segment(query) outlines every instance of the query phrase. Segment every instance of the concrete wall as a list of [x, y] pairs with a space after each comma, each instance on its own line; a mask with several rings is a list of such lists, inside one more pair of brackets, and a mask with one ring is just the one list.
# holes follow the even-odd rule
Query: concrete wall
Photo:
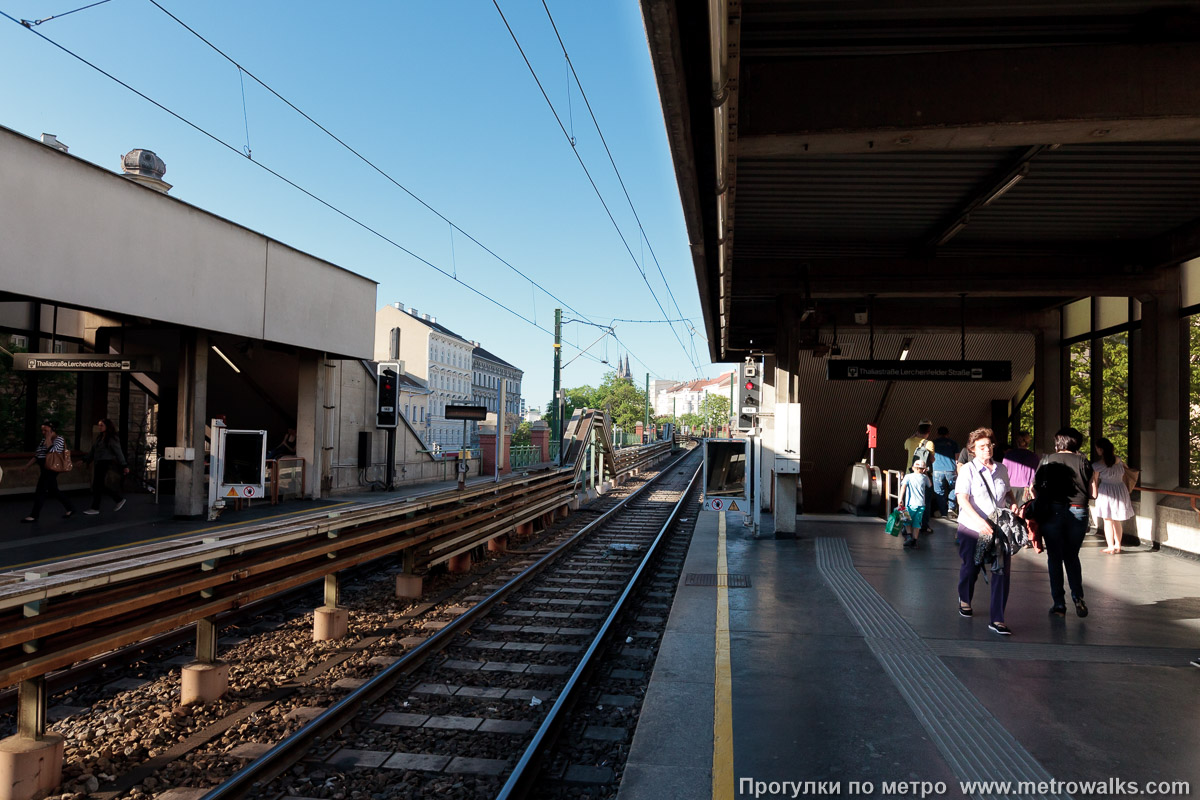
[[376, 283], [314, 257], [9, 130], [0, 127], [0, 284], [8, 291], [57, 303], [151, 319], [213, 332], [227, 333], [364, 359], [372, 355], [371, 326], [363, 323], [374, 313]]
[[1135, 532], [1143, 544], [1154, 543], [1188, 553], [1200, 555], [1200, 521], [1196, 512], [1192, 510], [1186, 498], [1166, 497], [1155, 506], [1147, 499], [1154, 496], [1143, 494], [1143, 500], [1134, 504], [1137, 511], [1136, 518], [1125, 522], [1124, 529], [1127, 534]]
[[[329, 445], [334, 448], [331, 454], [330, 487], [334, 493], [366, 490], [372, 481], [384, 482], [386, 475], [386, 431], [375, 428], [376, 381], [359, 361], [336, 361], [329, 379], [334, 381], [334, 428], [329, 437]], [[440, 460], [420, 451], [429, 449], [416, 429], [405, 420], [397, 430], [395, 482], [399, 484], [441, 481], [456, 483], [455, 460]], [[360, 430], [372, 433], [371, 465], [363, 474], [357, 465], [358, 437]], [[480, 475], [478, 460], [472, 460], [470, 475]]]

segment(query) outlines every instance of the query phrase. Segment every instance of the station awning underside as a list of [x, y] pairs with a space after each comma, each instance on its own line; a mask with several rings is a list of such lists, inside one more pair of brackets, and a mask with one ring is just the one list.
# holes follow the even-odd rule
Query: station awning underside
[[[970, 319], [998, 327], [1023, 327], [1032, 315], [1084, 295], [1146, 297], [1162, 287], [1164, 269], [1200, 254], [1200, 5], [1193, 3], [837, 0], [754, 0], [685, 4], [673, 0], [641, 0], [692, 248], [712, 359], [732, 362], [751, 352], [774, 352], [782, 323], [803, 316], [801, 338], [832, 327], [854, 331], [854, 312], [870, 303], [879, 327], [958, 325], [964, 303]], [[710, 27], [710, 15], [722, 19], [723, 44]]]

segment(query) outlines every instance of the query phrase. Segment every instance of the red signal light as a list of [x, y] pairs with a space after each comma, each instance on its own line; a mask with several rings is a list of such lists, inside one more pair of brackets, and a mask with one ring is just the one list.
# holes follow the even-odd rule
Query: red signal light
[[753, 381], [747, 380], [745, 387], [746, 390], [751, 391], [754, 389], [754, 385]]

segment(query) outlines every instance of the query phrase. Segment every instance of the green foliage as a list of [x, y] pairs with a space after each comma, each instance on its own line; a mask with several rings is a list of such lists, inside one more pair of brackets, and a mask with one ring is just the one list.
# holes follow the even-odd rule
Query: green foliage
[[510, 442], [511, 446], [526, 446], [531, 444], [531, 434], [532, 424], [529, 422], [521, 422], [513, 435]]
[[638, 422], [644, 421], [646, 408], [646, 394], [644, 390], [634, 385], [631, 381], [617, 378], [616, 372], [608, 372], [599, 387], [583, 386], [564, 390], [566, 401], [565, 419], [569, 420], [576, 409], [587, 408], [606, 410], [611, 412], [613, 424], [625, 431], [632, 432]]
[[1102, 406], [1101, 435], [1111, 440], [1117, 455], [1123, 459], [1129, 459], [1129, 355], [1128, 333], [1123, 332], [1100, 339], [1103, 395]]
[[1090, 448], [1086, 443], [1090, 436], [1091, 351], [1091, 342], [1085, 341], [1070, 345], [1068, 368], [1069, 396], [1069, 424], [1084, 434], [1085, 443], [1080, 452], [1090, 453]]
[[[24, 439], [26, 427], [26, 399], [31, 386], [30, 373], [14, 371], [12, 359], [7, 356], [0, 356], [0, 452], [12, 453], [26, 450]], [[75, 401], [78, 379], [75, 373], [65, 372], [38, 373], [37, 387], [37, 419], [32, 422], [36, 426], [44, 419], [52, 419], [59, 425], [59, 434], [71, 445], [75, 434]], [[8, 347], [13, 352], [28, 352], [27, 348]]]
[[[1034, 436], [1034, 442], [1037, 442], [1037, 430], [1035, 429], [1036, 391], [1030, 391], [1030, 392], [1018, 410], [1017, 431], [1023, 430], [1028, 431]], [[1034, 445], [1031, 445], [1031, 449], [1036, 449]]]
[[1188, 485], [1192, 487], [1200, 487], [1200, 314], [1188, 318], [1189, 347], [1188, 352], [1188, 372], [1189, 380], [1188, 413], [1189, 425], [1187, 457], [1188, 461]]
[[680, 415], [679, 420], [680, 425], [685, 425], [694, 430], [703, 426], [704, 424], [704, 419], [700, 414], [692, 413], [687, 413]]
[[729, 398], [709, 393], [705, 395], [702, 405], [702, 415], [707, 424], [714, 429], [730, 424], [730, 417], [731, 407]]

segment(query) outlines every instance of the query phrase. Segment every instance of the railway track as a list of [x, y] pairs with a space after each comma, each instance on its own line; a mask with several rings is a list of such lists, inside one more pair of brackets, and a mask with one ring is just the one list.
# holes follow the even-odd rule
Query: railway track
[[[141, 651], [128, 665], [113, 669], [121, 653], [107, 654], [92, 666], [62, 678], [74, 687], [52, 701], [53, 731], [66, 737], [66, 760], [61, 798], [111, 800], [115, 798], [189, 797], [168, 792], [176, 787], [208, 787], [222, 782], [247, 761], [246, 751], [262, 751], [297, 728], [314, 707], [328, 707], [345, 696], [345, 687], [359, 683], [379, 669], [379, 665], [412, 649], [476, 600], [480, 590], [471, 581], [502, 583], [638, 489], [652, 473], [646, 473], [614, 489], [542, 533], [516, 540], [517, 547], [505, 553], [489, 554], [468, 576], [440, 575], [429, 581], [424, 602], [399, 600], [391, 594], [392, 576], [400, 567], [346, 583], [346, 601], [353, 611], [351, 637], [341, 642], [311, 642], [311, 601], [287, 610], [275, 608], [259, 618], [232, 619], [222, 633], [222, 654], [233, 665], [229, 696], [211, 705], [178, 706], [179, 674], [174, 665], [186, 660], [187, 645], [156, 653], [143, 642], [134, 647]], [[11, 727], [12, 717], [0, 715], [0, 728]], [[512, 747], [512, 735], [505, 737], [505, 753]], [[316, 796], [335, 796], [318, 790]]]
[[491, 584], [442, 616], [423, 623], [438, 631], [409, 650], [395, 641], [377, 643], [347, 676], [309, 693], [307, 703], [329, 701], [325, 706], [296, 704], [290, 714], [310, 720], [276, 746], [236, 747], [226, 751], [235, 759], [268, 750], [204, 796], [205, 800], [270, 797], [401, 796], [396, 793], [450, 790], [458, 797], [521, 797], [532, 791], [549, 750], [623, 614], [640, 578], [649, 574], [656, 546], [677, 517], [694, 476], [698, 452], [663, 471], [658, 482], [646, 486], [519, 571], [511, 580]]

